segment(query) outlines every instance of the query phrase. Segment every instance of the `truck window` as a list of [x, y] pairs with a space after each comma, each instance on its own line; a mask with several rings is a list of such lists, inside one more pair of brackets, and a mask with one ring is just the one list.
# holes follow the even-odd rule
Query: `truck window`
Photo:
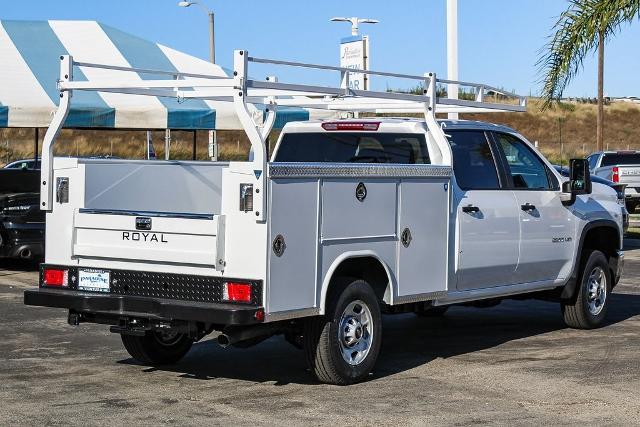
[[605, 166], [624, 165], [640, 165], [640, 153], [605, 153], [602, 159], [601, 163], [601, 167]]
[[447, 131], [449, 141], [452, 149], [453, 157], [453, 166], [456, 179], [459, 187], [464, 190], [483, 189], [499, 189], [500, 187], [495, 163], [490, 146], [486, 137], [484, 131]]
[[590, 170], [592, 170], [596, 168], [597, 163], [599, 156], [599, 154], [592, 154], [587, 158], [589, 165]]
[[430, 163], [426, 142], [424, 135], [418, 134], [338, 132], [313, 132], [311, 133], [290, 133], [283, 136], [274, 159], [275, 162], [324, 162], [347, 163], [383, 163], [406, 164], [426, 164]]
[[498, 146], [506, 160], [507, 173], [512, 177], [513, 185], [516, 189], [537, 189], [542, 190], [551, 189], [546, 167], [537, 155], [522, 141], [512, 135], [503, 133], [495, 133]]

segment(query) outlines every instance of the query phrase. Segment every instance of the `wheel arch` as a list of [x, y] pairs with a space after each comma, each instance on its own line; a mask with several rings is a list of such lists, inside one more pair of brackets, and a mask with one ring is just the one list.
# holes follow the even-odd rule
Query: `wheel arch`
[[328, 294], [337, 283], [337, 279], [341, 277], [351, 277], [364, 279], [372, 286], [380, 302], [391, 304], [393, 300], [395, 282], [390, 267], [375, 252], [368, 250], [356, 251], [346, 252], [337, 257], [333, 262], [327, 271], [323, 279], [319, 302], [320, 314], [324, 314]]
[[613, 220], [602, 219], [590, 222], [583, 227], [577, 249], [575, 255], [573, 268], [570, 276], [563, 288], [560, 296], [563, 299], [569, 299], [574, 297], [575, 293], [584, 261], [584, 257], [585, 251], [596, 249], [602, 251], [609, 260], [617, 255], [617, 251], [622, 247], [620, 228]]

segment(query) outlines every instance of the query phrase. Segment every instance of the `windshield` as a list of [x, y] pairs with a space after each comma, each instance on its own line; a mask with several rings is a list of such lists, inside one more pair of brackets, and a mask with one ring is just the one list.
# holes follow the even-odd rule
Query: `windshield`
[[347, 163], [369, 163], [426, 164], [430, 163], [425, 138], [423, 134], [376, 133], [370, 132], [319, 132], [315, 133], [290, 133], [283, 136], [274, 159], [275, 162], [324, 162]]
[[640, 153], [613, 153], [609, 154], [605, 154], [602, 160], [601, 165], [602, 166], [627, 165], [640, 165]]

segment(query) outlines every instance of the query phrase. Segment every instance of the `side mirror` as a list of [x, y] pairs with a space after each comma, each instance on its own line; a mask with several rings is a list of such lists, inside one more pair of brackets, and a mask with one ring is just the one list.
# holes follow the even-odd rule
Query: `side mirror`
[[585, 194], [590, 194], [592, 191], [592, 187], [589, 166], [587, 159], [570, 159], [570, 185], [571, 193], [578, 195]]
[[577, 195], [590, 194], [592, 191], [592, 187], [589, 166], [587, 159], [571, 159], [569, 165], [569, 181], [565, 181], [562, 186], [562, 192], [566, 194], [570, 194], [571, 196], [570, 200], [566, 200], [567, 204], [572, 204], [574, 202]]

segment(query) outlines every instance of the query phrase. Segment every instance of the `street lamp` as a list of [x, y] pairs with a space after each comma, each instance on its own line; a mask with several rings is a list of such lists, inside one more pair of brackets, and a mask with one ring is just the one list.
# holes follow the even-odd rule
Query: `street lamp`
[[374, 24], [379, 23], [379, 20], [366, 18], [350, 17], [352, 18], [340, 17], [335, 17], [330, 20], [334, 22], [350, 22], [352, 26], [351, 28], [352, 32], [352, 36], [358, 35], [359, 24], [364, 23]]
[[214, 23], [214, 13], [209, 9], [201, 3], [197, 1], [180, 1], [177, 6], [184, 7], [189, 7], [193, 5], [197, 5], [208, 15], [209, 19], [209, 29], [210, 41], [209, 45], [210, 55], [210, 62], [215, 64], [215, 46]]

